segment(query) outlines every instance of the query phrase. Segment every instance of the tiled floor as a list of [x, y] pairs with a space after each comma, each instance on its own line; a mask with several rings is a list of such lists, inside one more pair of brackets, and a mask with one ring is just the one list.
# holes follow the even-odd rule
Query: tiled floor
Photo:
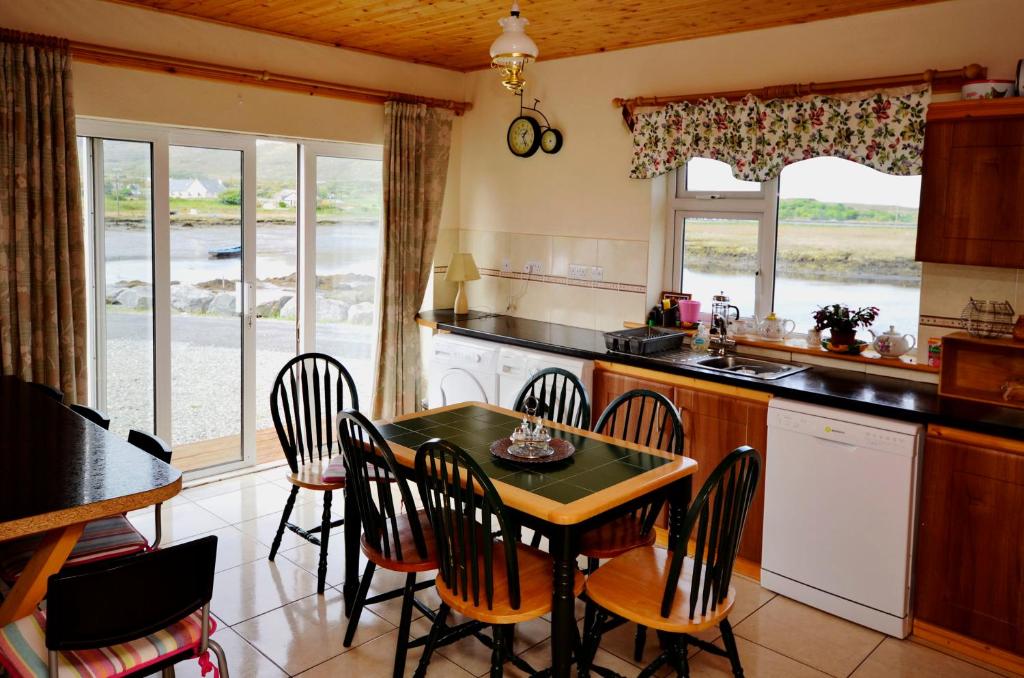
[[[212, 608], [220, 626], [215, 635], [226, 650], [233, 678], [292, 675], [377, 677], [391, 675], [400, 603], [396, 600], [366, 609], [351, 649], [342, 647], [345, 624], [341, 591], [344, 561], [340, 527], [332, 533], [326, 594], [315, 594], [318, 549], [287, 531], [281, 552], [273, 564], [266, 558], [289, 488], [280, 467], [186, 489], [163, 507], [165, 545], [209, 533], [219, 536], [217, 573]], [[833, 676], [875, 677], [988, 678], [1001, 674], [913, 642], [896, 640], [769, 592], [750, 580], [736, 577], [737, 601], [731, 617], [746, 675], [752, 678], [791, 678]], [[440, 650], [430, 664], [429, 675], [454, 678], [486, 675], [490, 651], [470, 637]], [[626, 676], [638, 674], [640, 664], [632, 661], [633, 627], [623, 626], [605, 636], [596, 662]], [[536, 668], [548, 666], [550, 624], [542, 619], [517, 626], [516, 650]], [[691, 652], [691, 676], [730, 676], [728, 661], [704, 652]], [[301, 490], [292, 519], [309, 527], [319, 522], [322, 510], [318, 494]], [[398, 586], [401, 577], [378, 569], [373, 588], [383, 591]], [[154, 531], [153, 510], [131, 513], [130, 519], [148, 535]], [[200, 676], [196, 661], [179, 665], [178, 676]], [[430, 627], [421, 616], [413, 622], [413, 635], [422, 635]], [[411, 676], [419, 652], [412, 651], [406, 668]], [[426, 590], [421, 599], [436, 607], [436, 595]], [[648, 642], [646, 661], [656, 656], [655, 642]], [[520, 672], [508, 664], [505, 674], [519, 676]], [[716, 631], [701, 634], [710, 641], [718, 637]]]

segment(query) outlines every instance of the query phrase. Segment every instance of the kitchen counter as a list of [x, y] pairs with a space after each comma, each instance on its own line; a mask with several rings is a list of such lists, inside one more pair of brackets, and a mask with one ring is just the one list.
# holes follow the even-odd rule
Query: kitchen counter
[[923, 424], [932, 423], [1014, 439], [1024, 439], [1024, 410], [986, 405], [939, 397], [936, 385], [815, 365], [812, 369], [772, 381], [767, 381], [703, 369], [692, 365], [672, 365], [642, 357], [608, 352], [605, 347], [603, 332], [497, 314], [475, 312], [457, 317], [451, 310], [421, 312], [420, 318], [425, 323], [453, 333], [543, 351], [628, 365], [766, 392], [775, 396]]

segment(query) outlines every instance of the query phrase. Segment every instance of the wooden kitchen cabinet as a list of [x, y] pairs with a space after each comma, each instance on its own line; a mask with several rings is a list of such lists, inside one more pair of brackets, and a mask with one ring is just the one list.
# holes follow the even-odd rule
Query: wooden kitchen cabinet
[[915, 572], [915, 619], [1024, 656], [1024, 443], [933, 426], [929, 430], [924, 455]]
[[1024, 105], [1014, 100], [934, 104], [929, 111], [924, 153], [916, 255], [918, 261], [1019, 268], [1024, 266]]
[[[758, 450], [765, 460], [767, 438], [767, 397], [759, 393], [742, 394], [740, 389], [718, 389], [716, 383], [704, 386], [697, 380], [690, 378], [673, 379], [673, 375], [663, 375], [665, 382], [646, 376], [659, 374], [652, 371], [631, 370], [629, 374], [598, 368], [594, 374], [593, 399], [595, 425], [600, 412], [617, 396], [634, 388], [646, 388], [666, 395], [679, 407], [684, 429], [684, 454], [698, 461], [699, 467], [694, 479], [695, 494], [715, 467], [730, 452], [740, 445], [749, 445]], [[764, 504], [764, 474], [762, 469], [761, 482], [748, 514], [748, 520], [738, 555], [753, 562], [760, 563]]]

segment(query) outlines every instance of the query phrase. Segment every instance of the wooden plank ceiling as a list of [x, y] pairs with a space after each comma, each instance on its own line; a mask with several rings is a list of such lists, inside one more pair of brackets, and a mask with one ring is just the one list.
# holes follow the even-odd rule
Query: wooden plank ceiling
[[[512, 0], [112, 0], [121, 3], [383, 55], [414, 62], [427, 63], [458, 70], [470, 70], [488, 66], [488, 47], [500, 31], [496, 21], [507, 14]], [[522, 15], [530, 20], [528, 32], [537, 43], [543, 60], [812, 21], [935, 2], [944, 0], [603, 0], [588, 3], [577, 0], [521, 0]]]

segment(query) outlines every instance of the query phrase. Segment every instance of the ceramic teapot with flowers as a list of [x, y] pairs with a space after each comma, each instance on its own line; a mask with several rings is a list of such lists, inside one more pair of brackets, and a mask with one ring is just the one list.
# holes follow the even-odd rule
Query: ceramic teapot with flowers
[[907, 334], [903, 335], [898, 332], [893, 325], [890, 325], [889, 330], [883, 333], [877, 334], [868, 328], [868, 332], [873, 336], [872, 348], [883, 357], [888, 358], [898, 358], [913, 349], [916, 345], [916, 340], [914, 336]]

